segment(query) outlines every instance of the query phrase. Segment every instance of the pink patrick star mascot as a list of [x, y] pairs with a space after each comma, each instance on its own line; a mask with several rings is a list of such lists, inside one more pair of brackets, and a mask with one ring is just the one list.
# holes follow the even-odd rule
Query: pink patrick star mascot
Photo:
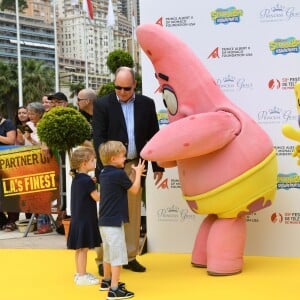
[[164, 127], [149, 141], [141, 152], [141, 156], [146, 159], [156, 161], [163, 167], [177, 167], [183, 196], [194, 213], [207, 215], [200, 227], [196, 237], [192, 254], [192, 265], [200, 267], [206, 267], [209, 275], [229, 275], [241, 273], [243, 265], [243, 258], [246, 236], [246, 226], [245, 215], [250, 214], [271, 205], [275, 197], [277, 178], [277, 161], [275, 152], [270, 138], [255, 121], [235, 105], [226, 97], [207, 70], [190, 48], [173, 34], [157, 24], [144, 24], [137, 28], [137, 38], [140, 45], [154, 66], [155, 72], [168, 114], [170, 124]]

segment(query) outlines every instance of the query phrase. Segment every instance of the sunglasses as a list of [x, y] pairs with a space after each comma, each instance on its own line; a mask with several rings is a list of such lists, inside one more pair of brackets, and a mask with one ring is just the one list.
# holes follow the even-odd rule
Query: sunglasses
[[78, 103], [79, 102], [85, 100], [89, 100], [85, 98], [77, 98]]
[[123, 87], [115, 85], [115, 89], [120, 90], [124, 89], [122, 90], [126, 91], [129, 91], [133, 88], [131, 87]]

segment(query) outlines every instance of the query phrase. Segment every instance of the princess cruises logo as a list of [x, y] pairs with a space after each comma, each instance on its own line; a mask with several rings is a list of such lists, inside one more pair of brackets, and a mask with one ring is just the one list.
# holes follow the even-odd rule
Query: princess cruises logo
[[272, 7], [262, 9], [259, 16], [261, 22], [277, 22], [288, 21], [292, 21], [296, 18], [300, 17], [300, 9], [292, 6], [285, 6], [281, 4], [278, 3], [274, 6], [270, 6]]
[[165, 222], [181, 222], [194, 221], [195, 219], [195, 214], [194, 214], [188, 209], [184, 208], [180, 208], [174, 205], [170, 206], [161, 208], [157, 210], [157, 215], [158, 221]]
[[257, 122], [260, 124], [284, 124], [288, 122], [297, 120], [298, 118], [294, 111], [290, 110], [291, 109], [282, 108], [275, 106], [273, 107], [259, 111], [257, 115]]
[[247, 79], [243, 77], [239, 77], [228, 74], [228, 75], [221, 77], [217, 78], [216, 81], [220, 88], [225, 92], [238, 92], [244, 90], [252, 90], [253, 88], [253, 83], [248, 81]]

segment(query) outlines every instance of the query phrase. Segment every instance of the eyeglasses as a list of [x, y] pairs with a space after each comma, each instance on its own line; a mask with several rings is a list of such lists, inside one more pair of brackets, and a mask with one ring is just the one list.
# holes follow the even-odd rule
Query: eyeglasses
[[78, 103], [79, 102], [85, 100], [89, 100], [85, 98], [77, 98]]
[[131, 87], [123, 87], [115, 85], [115, 89], [120, 90], [124, 89], [122, 90], [126, 91], [129, 91], [133, 88]]

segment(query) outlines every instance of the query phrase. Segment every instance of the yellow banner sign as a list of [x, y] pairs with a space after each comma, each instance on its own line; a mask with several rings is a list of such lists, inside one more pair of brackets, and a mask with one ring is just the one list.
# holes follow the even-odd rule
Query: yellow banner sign
[[0, 197], [0, 210], [10, 212], [21, 212], [46, 213], [57, 212], [60, 206], [59, 179], [59, 165], [55, 157], [48, 158], [44, 156], [39, 146], [27, 146], [25, 147], [15, 147], [10, 149], [0, 150], [0, 176], [1, 180]]

